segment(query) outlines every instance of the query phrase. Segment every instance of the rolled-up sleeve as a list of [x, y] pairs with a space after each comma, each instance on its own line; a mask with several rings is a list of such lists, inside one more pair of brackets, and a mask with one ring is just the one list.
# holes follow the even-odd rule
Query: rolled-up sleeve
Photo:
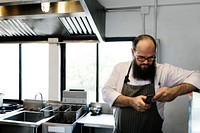
[[122, 94], [116, 91], [113, 90], [115, 89], [108, 87], [110, 86], [105, 86], [102, 90], [103, 96], [103, 100], [111, 106], [109, 107], [112, 107], [115, 100], [119, 95], [120, 95]]
[[114, 67], [112, 72], [109, 78], [102, 89], [102, 92], [103, 100], [107, 103], [112, 107], [114, 102], [119, 95], [121, 95], [121, 92], [123, 84], [124, 78], [128, 70], [127, 71], [129, 64], [130, 66], [130, 62], [126, 62], [128, 63], [120, 63], [118, 64]]
[[172, 87], [179, 84], [184, 83], [188, 83], [193, 85], [199, 89], [200, 89], [200, 72], [198, 71], [187, 70], [168, 64], [163, 64], [164, 68], [161, 70], [164, 71], [160, 73], [162, 73], [161, 80], [162, 78], [161, 82], [162, 82], [164, 86]]
[[193, 85], [197, 88], [200, 89], [200, 72], [196, 71], [192, 71], [190, 75], [184, 80], [185, 83], [189, 83]]

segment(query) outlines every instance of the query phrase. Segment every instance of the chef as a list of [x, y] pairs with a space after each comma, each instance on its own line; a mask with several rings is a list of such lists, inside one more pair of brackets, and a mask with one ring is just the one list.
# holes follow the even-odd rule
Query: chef
[[108, 80], [102, 90], [103, 98], [105, 102], [109, 103], [110, 106], [116, 108], [114, 116], [115, 116], [115, 127], [113, 133], [162, 133], [162, 126], [164, 118], [164, 103], [169, 102], [173, 100], [178, 96], [189, 93], [196, 90], [200, 89], [200, 73], [196, 71], [185, 70], [181, 68], [168, 64], [160, 64], [156, 63], [156, 44], [155, 40], [151, 35], [144, 34], [137, 37], [134, 41], [134, 47], [132, 48], [132, 52], [133, 60], [128, 62], [122, 62], [116, 65], [113, 70]]

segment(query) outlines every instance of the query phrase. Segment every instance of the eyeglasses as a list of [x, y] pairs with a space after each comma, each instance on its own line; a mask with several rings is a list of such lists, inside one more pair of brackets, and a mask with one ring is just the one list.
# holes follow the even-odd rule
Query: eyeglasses
[[155, 60], [156, 57], [154, 56], [147, 57], [141, 56], [136, 55], [136, 59], [141, 62], [144, 62], [146, 60], [149, 62], [153, 62], [151, 61]]

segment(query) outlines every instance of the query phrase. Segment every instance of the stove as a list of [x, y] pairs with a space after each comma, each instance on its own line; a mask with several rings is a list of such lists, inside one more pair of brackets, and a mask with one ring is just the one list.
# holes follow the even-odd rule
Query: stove
[[19, 109], [19, 105], [17, 104], [15, 104], [3, 103], [3, 106], [0, 107], [0, 114], [6, 114], [7, 112], [11, 112], [15, 110]]

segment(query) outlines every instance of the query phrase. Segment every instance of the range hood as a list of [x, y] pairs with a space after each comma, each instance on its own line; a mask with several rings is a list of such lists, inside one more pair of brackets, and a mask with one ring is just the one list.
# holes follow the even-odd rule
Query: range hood
[[[57, 1], [47, 1], [43, 2], [39, 1], [32, 1], [28, 0], [30, 1], [0, 2], [0, 42], [8, 42], [35, 41], [48, 40], [48, 38], [57, 38], [61, 41], [68, 40], [91, 40], [104, 41], [105, 35], [105, 12], [104, 7], [99, 4], [97, 0], [79, 0]], [[49, 10], [46, 11], [42, 10], [42, 3], [49, 3]]]

